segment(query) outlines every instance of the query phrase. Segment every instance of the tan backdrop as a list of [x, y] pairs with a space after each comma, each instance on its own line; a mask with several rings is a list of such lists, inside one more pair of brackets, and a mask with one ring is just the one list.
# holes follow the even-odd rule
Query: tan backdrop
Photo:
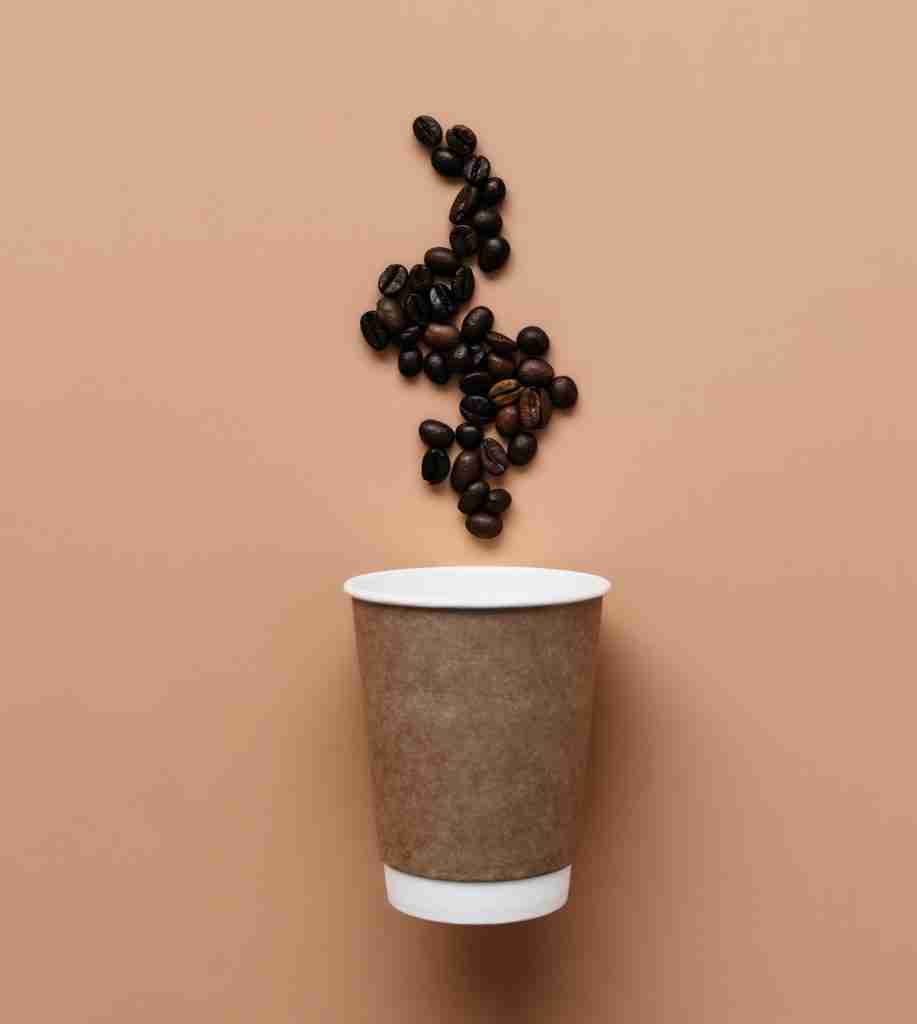
[[[734, 1024], [899, 1022], [915, 1017], [914, 576], [917, 226], [912, 5], [791, 0], [589, 3], [56, 3], [14, 1], [3, 24], [0, 267], [3, 624], [0, 759], [3, 1019], [32, 1024], [250, 1024], [508, 1021]], [[388, 566], [457, 562], [531, 563], [594, 570], [616, 579], [605, 615], [590, 810], [569, 909], [543, 921], [476, 931], [417, 922], [386, 908], [377, 858], [345, 576]], [[445, 240], [452, 186], [436, 179], [409, 134], [417, 112], [471, 124], [513, 194], [505, 209], [513, 268], [478, 290], [509, 332], [534, 321], [551, 331], [556, 365], [582, 382], [582, 407], [553, 425], [535, 466], [511, 479], [516, 503], [496, 547], [467, 537], [450, 498], [420, 483], [416, 423], [429, 414], [454, 419], [455, 400], [372, 355], [356, 331], [380, 268]]]

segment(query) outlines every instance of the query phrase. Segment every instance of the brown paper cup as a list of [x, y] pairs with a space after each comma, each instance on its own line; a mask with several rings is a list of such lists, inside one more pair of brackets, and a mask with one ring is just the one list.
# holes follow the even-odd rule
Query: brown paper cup
[[354, 577], [344, 588], [352, 596], [358, 656], [364, 689], [377, 826], [390, 902], [401, 910], [427, 919], [486, 924], [542, 915], [566, 903], [586, 770], [601, 603], [609, 582], [588, 574], [532, 568], [455, 567], [401, 570]]

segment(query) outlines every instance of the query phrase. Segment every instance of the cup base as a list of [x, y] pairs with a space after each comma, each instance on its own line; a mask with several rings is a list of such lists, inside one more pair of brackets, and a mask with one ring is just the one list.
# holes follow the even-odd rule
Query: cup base
[[486, 882], [468, 882], [437, 880], [412, 875], [383, 864], [388, 901], [398, 911], [424, 920], [458, 924], [500, 924], [540, 917], [561, 909], [567, 903], [571, 872], [570, 866], [542, 875], [517, 880]]

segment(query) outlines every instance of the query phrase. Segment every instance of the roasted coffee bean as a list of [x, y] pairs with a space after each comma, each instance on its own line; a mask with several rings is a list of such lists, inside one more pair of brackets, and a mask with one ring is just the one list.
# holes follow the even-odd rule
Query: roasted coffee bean
[[433, 271], [424, 264], [420, 263], [414, 265], [411, 269], [408, 276], [408, 289], [412, 291], [427, 292], [434, 282], [434, 278]]
[[502, 515], [510, 506], [512, 502], [512, 498], [510, 492], [503, 488], [495, 488], [490, 491], [484, 503], [483, 511], [496, 516]]
[[471, 342], [468, 346], [470, 356], [471, 364], [468, 371], [479, 371], [486, 372], [487, 368], [488, 349], [483, 342]]
[[477, 154], [469, 159], [465, 164], [463, 172], [465, 179], [469, 184], [477, 186], [482, 184], [489, 178], [491, 170], [491, 165], [489, 160], [484, 156]]
[[516, 374], [518, 379], [528, 387], [547, 387], [554, 378], [554, 369], [550, 364], [541, 359], [529, 358], [520, 363]]
[[469, 266], [462, 266], [455, 273], [452, 283], [452, 291], [454, 296], [459, 303], [464, 303], [470, 300], [474, 292], [475, 286], [475, 280], [473, 272]]
[[449, 367], [451, 371], [463, 374], [471, 370], [471, 353], [468, 346], [464, 342], [460, 342], [449, 350], [447, 357]]
[[513, 465], [520, 466], [528, 464], [535, 456], [538, 446], [537, 438], [529, 433], [520, 433], [513, 437], [508, 446], [508, 456]]
[[470, 310], [463, 319], [461, 330], [461, 336], [464, 341], [478, 341], [484, 338], [491, 329], [494, 322], [493, 312], [487, 307], [479, 306]]
[[471, 534], [480, 539], [493, 539], [501, 533], [503, 524], [501, 517], [484, 512], [477, 512], [466, 518], [466, 527]]
[[554, 378], [550, 385], [550, 394], [554, 406], [563, 409], [568, 409], [576, 404], [578, 397], [578, 389], [574, 380], [566, 375]]
[[478, 238], [473, 229], [468, 224], [458, 224], [450, 232], [450, 246], [457, 256], [464, 258], [472, 256], [476, 253], [478, 245]]
[[512, 358], [500, 356], [492, 352], [487, 359], [487, 370], [495, 380], [500, 380], [512, 377], [516, 371], [515, 362]]
[[430, 290], [428, 294], [431, 310], [432, 319], [440, 323], [450, 320], [455, 314], [459, 305], [450, 287], [443, 283], [437, 282]]
[[440, 385], [448, 383], [450, 377], [450, 373], [445, 356], [440, 352], [433, 350], [428, 353], [425, 358], [423, 368], [426, 375], [433, 383]]
[[412, 128], [414, 136], [425, 147], [432, 148], [439, 145], [443, 137], [443, 131], [438, 121], [430, 115], [420, 115], [414, 119]]
[[457, 455], [452, 467], [451, 484], [454, 490], [459, 493], [463, 493], [469, 485], [479, 480], [482, 475], [482, 468], [479, 450], [464, 450]]
[[497, 332], [491, 331], [486, 334], [485, 339], [491, 351], [501, 356], [508, 357], [515, 356], [517, 349], [517, 345], [514, 340]]
[[449, 220], [454, 224], [468, 223], [478, 204], [478, 196], [477, 189], [471, 185], [465, 185], [456, 196], [452, 204], [449, 215]]
[[412, 349], [416, 348], [422, 338], [425, 329], [419, 325], [414, 324], [405, 328], [399, 333], [395, 339], [399, 346], [403, 350]]
[[385, 325], [375, 311], [367, 311], [360, 317], [360, 327], [362, 335], [368, 344], [377, 351], [385, 349], [389, 341], [389, 332]]
[[544, 388], [539, 388], [539, 395], [541, 406], [541, 418], [540, 427], [543, 428], [547, 427], [553, 414], [553, 404], [548, 390]]
[[482, 508], [489, 498], [490, 486], [485, 480], [478, 480], [468, 486], [461, 495], [457, 507], [462, 513], [469, 515]]
[[518, 400], [520, 423], [523, 429], [527, 431], [537, 429], [541, 424], [541, 400], [537, 389], [529, 387], [524, 390]]
[[432, 323], [427, 326], [424, 332], [424, 340], [432, 349], [439, 350], [449, 349], [457, 344], [459, 339], [458, 330], [451, 324], [442, 324]]
[[510, 379], [503, 379], [494, 384], [487, 395], [498, 408], [515, 403], [521, 395], [523, 388], [517, 379], [508, 378]]
[[503, 226], [503, 221], [499, 212], [494, 207], [487, 207], [476, 210], [471, 217], [470, 223], [479, 236], [488, 237], [499, 235]]
[[455, 437], [458, 443], [463, 449], [470, 450], [478, 448], [481, 444], [483, 439], [482, 431], [477, 427], [469, 423], [463, 423], [455, 428]]
[[432, 166], [437, 172], [445, 177], [456, 177], [462, 174], [465, 162], [463, 157], [453, 152], [445, 146], [438, 146], [432, 150], [431, 159]]
[[511, 249], [508, 241], [502, 236], [482, 239], [479, 245], [478, 260], [479, 266], [486, 272], [493, 272], [501, 268], [509, 258]]
[[448, 449], [454, 441], [454, 432], [452, 428], [443, 422], [433, 419], [425, 419], [419, 426], [419, 435], [424, 444], [431, 448]]
[[431, 247], [425, 254], [424, 262], [433, 274], [446, 277], [452, 277], [461, 265], [461, 261], [451, 249], [443, 246]]
[[417, 376], [421, 371], [423, 367], [423, 357], [420, 351], [415, 348], [410, 349], [402, 349], [398, 358], [398, 369], [401, 375], [409, 378]]
[[467, 422], [482, 428], [492, 421], [496, 414], [496, 408], [490, 400], [484, 395], [466, 395], [460, 403], [460, 413]]
[[397, 264], [393, 264], [386, 267], [379, 276], [378, 283], [379, 291], [386, 296], [396, 296], [401, 292], [407, 282], [408, 276], [408, 271], [403, 265]]
[[437, 484], [443, 482], [449, 474], [450, 468], [450, 460], [446, 452], [441, 449], [434, 448], [427, 451], [422, 459], [421, 466], [422, 479], [431, 484]]
[[405, 314], [401, 306], [396, 299], [389, 297], [383, 297], [378, 301], [376, 309], [378, 317], [390, 333], [397, 333], [406, 326]]
[[463, 376], [459, 383], [460, 388], [465, 395], [487, 395], [494, 383], [493, 379], [487, 372], [474, 371]]
[[495, 419], [495, 425], [498, 432], [505, 438], [511, 438], [518, 434], [521, 428], [520, 423], [520, 416], [519, 409], [517, 404], [512, 404], [500, 408]]
[[487, 207], [496, 205], [502, 202], [506, 195], [506, 187], [504, 181], [498, 177], [490, 177], [484, 183], [480, 185], [480, 195], [479, 197], [480, 205]]
[[432, 309], [430, 304], [428, 292], [410, 292], [404, 299], [403, 307], [406, 317], [416, 325], [424, 326], [430, 322], [432, 315]]
[[542, 328], [535, 326], [526, 326], [520, 330], [517, 336], [518, 347], [521, 352], [530, 357], [537, 357], [543, 355], [549, 347], [549, 337]]
[[446, 144], [451, 151], [464, 158], [469, 158], [477, 146], [477, 138], [475, 132], [467, 126], [461, 125], [455, 125], [446, 131]]
[[507, 453], [501, 444], [493, 438], [485, 438], [480, 449], [482, 466], [490, 475], [503, 475], [510, 464]]

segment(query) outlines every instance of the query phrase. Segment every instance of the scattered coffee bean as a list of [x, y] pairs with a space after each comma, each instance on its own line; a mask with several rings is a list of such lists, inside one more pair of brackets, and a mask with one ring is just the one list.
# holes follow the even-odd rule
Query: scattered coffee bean
[[466, 342], [482, 340], [492, 328], [494, 320], [493, 312], [488, 307], [479, 306], [470, 310], [463, 319], [461, 330], [461, 337]]
[[536, 429], [541, 425], [541, 402], [538, 389], [530, 387], [524, 390], [518, 400], [520, 423], [524, 430], [529, 431]]
[[480, 449], [482, 466], [490, 475], [503, 475], [510, 464], [508, 456], [502, 445], [493, 438], [485, 438]]
[[512, 358], [501, 356], [491, 353], [487, 359], [487, 370], [495, 380], [499, 380], [512, 377], [515, 373], [516, 369], [515, 362]]
[[424, 331], [420, 325], [412, 324], [401, 331], [395, 339], [402, 350], [418, 348], [417, 346], [422, 338]]
[[443, 131], [438, 121], [430, 115], [420, 115], [413, 120], [413, 133], [416, 139], [424, 146], [431, 148], [439, 145], [443, 137]]
[[487, 501], [491, 492], [489, 484], [483, 480], [478, 480], [468, 486], [461, 495], [457, 508], [466, 515], [471, 514], [483, 507]]
[[475, 280], [473, 272], [471, 268], [467, 266], [461, 266], [455, 273], [452, 283], [452, 291], [454, 296], [459, 303], [464, 303], [470, 300], [474, 292], [475, 284]]
[[491, 389], [494, 383], [493, 379], [488, 373], [479, 371], [473, 371], [462, 377], [459, 383], [460, 388], [463, 393], [467, 395], [487, 395]]
[[485, 512], [477, 512], [466, 518], [466, 527], [471, 534], [480, 539], [492, 539], [498, 536], [502, 530], [502, 518]]
[[424, 326], [430, 322], [432, 315], [432, 309], [430, 304], [428, 292], [411, 292], [405, 297], [403, 306], [406, 317], [416, 325]]
[[512, 357], [516, 355], [517, 349], [517, 345], [514, 340], [497, 332], [491, 331], [486, 334], [486, 341], [491, 351], [501, 356], [508, 357]]
[[494, 384], [488, 393], [488, 397], [498, 408], [515, 403], [521, 395], [523, 388], [519, 381], [515, 379], [510, 378], [500, 380]]
[[503, 226], [503, 221], [499, 212], [494, 207], [486, 207], [475, 211], [469, 220], [472, 226], [479, 236], [488, 237], [499, 235]]
[[550, 394], [554, 406], [563, 409], [568, 409], [576, 404], [578, 397], [578, 389], [574, 380], [566, 375], [554, 378], [550, 385]]
[[472, 227], [466, 224], [457, 224], [450, 232], [450, 246], [457, 256], [464, 258], [472, 256], [476, 253], [478, 246], [478, 238]]
[[530, 358], [523, 361], [519, 366], [516, 374], [518, 379], [528, 387], [547, 387], [553, 379], [554, 375], [553, 366], [541, 359]]
[[501, 236], [483, 239], [479, 244], [478, 260], [479, 266], [486, 272], [493, 272], [501, 268], [509, 258], [511, 249], [508, 241]]
[[477, 143], [477, 138], [475, 132], [467, 126], [461, 125], [455, 125], [446, 131], [446, 144], [451, 151], [464, 158], [468, 158], [475, 150]]
[[509, 442], [507, 454], [511, 462], [518, 467], [528, 464], [535, 456], [538, 446], [537, 438], [529, 433], [520, 433]]
[[459, 337], [458, 331], [452, 324], [438, 323], [430, 323], [424, 331], [424, 340], [432, 349], [441, 350], [450, 348], [458, 343]]
[[423, 367], [423, 357], [420, 351], [414, 347], [410, 349], [402, 349], [398, 358], [398, 369], [402, 376], [410, 378], [415, 377], [420, 373]]
[[427, 451], [421, 461], [421, 474], [423, 479], [430, 484], [437, 484], [443, 482], [449, 474], [450, 468], [450, 460], [446, 452], [441, 449], [434, 448]]
[[375, 311], [367, 311], [360, 317], [360, 329], [365, 340], [374, 350], [381, 351], [389, 344], [389, 334], [388, 330]]
[[495, 488], [490, 491], [485, 501], [483, 510], [490, 514], [500, 516], [511, 506], [512, 498], [510, 492], [504, 488]]
[[397, 264], [393, 264], [386, 267], [382, 272], [378, 280], [378, 287], [380, 292], [385, 296], [395, 296], [399, 294], [406, 285], [408, 277], [408, 271], [403, 265]]
[[521, 329], [517, 336], [517, 342], [520, 351], [529, 356], [536, 357], [543, 355], [549, 347], [549, 337], [542, 328], [535, 326], [528, 326]]
[[477, 189], [471, 185], [465, 185], [456, 196], [449, 213], [449, 220], [454, 224], [468, 223], [478, 203], [478, 196]]
[[459, 493], [463, 493], [469, 485], [479, 480], [482, 474], [482, 464], [479, 450], [464, 450], [457, 455], [452, 467], [450, 483], [454, 490]]
[[438, 282], [432, 286], [428, 294], [433, 320], [442, 323], [453, 318], [458, 308], [459, 304], [450, 287], [444, 283]]
[[404, 311], [396, 299], [389, 297], [382, 297], [377, 304], [376, 311], [378, 317], [389, 333], [396, 333], [403, 329], [406, 324]]
[[463, 449], [470, 450], [478, 448], [481, 444], [483, 439], [482, 431], [477, 427], [469, 423], [463, 423], [455, 428], [455, 437], [458, 443]]
[[539, 393], [541, 412], [540, 428], [547, 428], [553, 413], [553, 404], [548, 390], [544, 388], [539, 388]]
[[454, 432], [452, 428], [443, 422], [433, 419], [425, 419], [419, 426], [419, 435], [424, 444], [431, 448], [448, 449], [454, 441]]
[[495, 418], [496, 408], [490, 400], [484, 395], [466, 395], [460, 403], [460, 412], [464, 419], [476, 426], [483, 428]]
[[433, 168], [440, 174], [446, 177], [457, 177], [463, 173], [464, 161], [462, 157], [444, 146], [438, 146], [432, 150], [431, 161]]
[[517, 404], [512, 404], [500, 408], [495, 419], [495, 425], [498, 433], [505, 438], [512, 438], [518, 434], [521, 428], [519, 409]]
[[498, 177], [492, 177], [487, 179], [484, 183], [480, 185], [480, 195], [479, 197], [480, 205], [488, 207], [496, 205], [502, 202], [506, 195], [506, 187], [504, 181]]
[[449, 367], [451, 371], [463, 374], [471, 370], [471, 354], [467, 345], [463, 342], [460, 342], [449, 350], [447, 357]]
[[485, 343], [481, 342], [471, 342], [468, 346], [471, 364], [469, 370], [486, 372], [487, 368], [488, 349]]
[[433, 271], [424, 264], [420, 263], [412, 266], [408, 276], [408, 287], [410, 291], [427, 292], [434, 282], [434, 278]]
[[431, 247], [425, 254], [424, 263], [434, 275], [452, 277], [461, 265], [461, 261], [451, 249], [443, 246]]
[[445, 356], [440, 352], [433, 350], [426, 355], [423, 368], [426, 375], [433, 383], [440, 385], [445, 385], [449, 381], [450, 373]]
[[469, 159], [465, 164], [463, 172], [465, 179], [469, 184], [477, 186], [482, 184], [489, 178], [491, 170], [491, 165], [489, 160], [484, 156], [477, 154]]

